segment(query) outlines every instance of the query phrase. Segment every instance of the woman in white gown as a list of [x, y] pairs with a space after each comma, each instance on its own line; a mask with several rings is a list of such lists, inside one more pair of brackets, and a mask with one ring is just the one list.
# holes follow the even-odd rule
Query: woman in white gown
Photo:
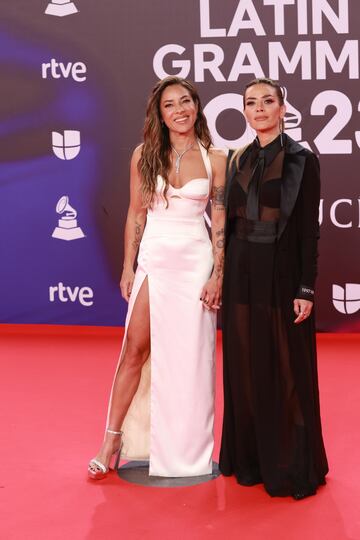
[[[223, 264], [224, 228], [224, 189], [226, 158], [223, 153], [211, 147], [211, 138], [196, 89], [187, 81], [177, 77], [168, 77], [156, 84], [149, 99], [144, 128], [144, 143], [134, 150], [131, 162], [130, 187], [130, 202], [125, 231], [125, 250], [124, 267], [120, 285], [122, 294], [129, 303], [123, 344], [112, 390], [104, 441], [98, 454], [89, 464], [89, 476], [94, 479], [102, 478], [108, 473], [111, 456], [117, 452], [117, 458], [149, 460], [149, 475], [175, 477], [204, 475], [212, 473], [215, 364], [216, 311], [220, 304]], [[205, 227], [204, 214], [211, 193], [212, 242]], [[136, 274], [132, 269], [138, 252]]]

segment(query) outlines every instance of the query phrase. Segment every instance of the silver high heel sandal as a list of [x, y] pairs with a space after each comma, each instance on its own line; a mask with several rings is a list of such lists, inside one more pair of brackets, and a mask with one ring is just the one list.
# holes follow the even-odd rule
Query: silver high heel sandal
[[[110, 467], [105, 466], [102, 462], [95, 458], [90, 460], [88, 467], [88, 477], [94, 480], [98, 480], [104, 478], [108, 474]], [[122, 445], [123, 447], [123, 441], [121, 439], [120, 448], [113, 453], [114, 456], [116, 454], [114, 465], [114, 470], [117, 471], [119, 467], [119, 463], [121, 455]], [[123, 432], [121, 431], [114, 431], [106, 428], [106, 432], [115, 435], [120, 435], [122, 438]]]

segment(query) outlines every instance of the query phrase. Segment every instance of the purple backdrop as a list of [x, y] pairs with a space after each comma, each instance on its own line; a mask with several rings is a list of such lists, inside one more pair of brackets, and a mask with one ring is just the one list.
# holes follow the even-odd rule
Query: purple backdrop
[[128, 201], [128, 162], [133, 147], [140, 142], [146, 98], [156, 80], [172, 73], [194, 80], [198, 87], [216, 146], [239, 147], [253, 138], [242, 116], [242, 87], [253, 76], [269, 76], [280, 80], [287, 97], [286, 132], [319, 154], [322, 172], [320, 267], [317, 289], [318, 328], [322, 331], [357, 331], [360, 327], [360, 286], [358, 242], [360, 223], [360, 203], [358, 185], [358, 161], [360, 141], [359, 64], [359, 43], [360, 3], [347, 0], [226, 0], [184, 0], [181, 4], [164, 0], [131, 2], [87, 0], [62, 1], [18, 0], [0, 5], [0, 59], [2, 78], [0, 89], [0, 191], [1, 209], [0, 322], [112, 325], [124, 324], [126, 308], [118, 289], [123, 253], [122, 236]]

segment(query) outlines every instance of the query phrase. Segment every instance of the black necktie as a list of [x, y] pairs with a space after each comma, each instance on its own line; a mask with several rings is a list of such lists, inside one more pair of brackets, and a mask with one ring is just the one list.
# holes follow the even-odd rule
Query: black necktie
[[264, 149], [260, 149], [259, 152], [257, 161], [255, 164], [251, 178], [248, 187], [247, 203], [246, 208], [246, 213], [247, 219], [254, 220], [259, 220], [259, 196], [261, 181], [263, 175], [265, 164], [265, 154]]

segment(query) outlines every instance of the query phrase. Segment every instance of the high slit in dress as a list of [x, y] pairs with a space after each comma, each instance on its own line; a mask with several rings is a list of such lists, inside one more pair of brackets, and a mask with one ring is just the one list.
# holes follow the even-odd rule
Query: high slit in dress
[[123, 423], [123, 458], [135, 460], [149, 460], [149, 475], [170, 477], [181, 477], [211, 474], [212, 466], [214, 406], [215, 366], [214, 358], [215, 350], [216, 314], [204, 309], [200, 297], [202, 288], [210, 276], [213, 266], [213, 256], [212, 245], [205, 225], [204, 214], [209, 198], [211, 179], [211, 166], [209, 157], [203, 146], [198, 143], [208, 177], [192, 179], [179, 189], [169, 185], [167, 194], [168, 206], [163, 195], [165, 183], [161, 176], [157, 176], [157, 190], [153, 208], [148, 210], [146, 224], [139, 249], [136, 273], [127, 313], [124, 338], [116, 375], [126, 349], [127, 331], [137, 296], [145, 279], [148, 278], [151, 352], [142, 370], [140, 383]]

